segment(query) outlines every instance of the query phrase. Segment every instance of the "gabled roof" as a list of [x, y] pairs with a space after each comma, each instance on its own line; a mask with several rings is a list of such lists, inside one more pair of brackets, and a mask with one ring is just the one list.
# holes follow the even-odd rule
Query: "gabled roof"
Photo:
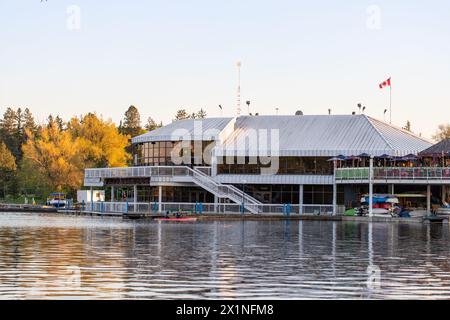
[[144, 134], [133, 138], [131, 143], [162, 141], [177, 141], [185, 139], [192, 140], [202, 140], [206, 141], [217, 140], [220, 133], [233, 118], [208, 118], [204, 119], [194, 119], [178, 120], [167, 125]]
[[[271, 150], [271, 131], [278, 132], [279, 137], [278, 142], [279, 146], [274, 145], [275, 149], [279, 150], [279, 156], [317, 156], [354, 155], [365, 153], [375, 156], [385, 154], [400, 156], [412, 153], [416, 154], [422, 150], [431, 146], [430, 142], [412, 133], [364, 115], [303, 115], [301, 116], [242, 116], [237, 118], [234, 131], [226, 140], [222, 149], [217, 151], [216, 155], [244, 155], [249, 156], [257, 155], [248, 140], [254, 139], [255, 133], [258, 139], [267, 141], [267, 148], [258, 146], [257, 154], [267, 150]], [[263, 135], [265, 131], [268, 138]]]
[[420, 152], [420, 155], [435, 155], [450, 154], [450, 137], [449, 139], [445, 139], [430, 147]]

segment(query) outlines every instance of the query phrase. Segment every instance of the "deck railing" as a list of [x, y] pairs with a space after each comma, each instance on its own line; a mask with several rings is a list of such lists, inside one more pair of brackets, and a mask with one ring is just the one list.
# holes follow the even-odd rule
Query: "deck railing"
[[206, 167], [192, 168], [184, 166], [147, 166], [143, 167], [106, 168], [85, 169], [85, 179], [114, 178], [149, 177], [191, 177], [193, 182], [215, 195], [221, 198], [227, 198], [239, 204], [244, 203], [245, 207], [254, 213], [258, 213], [260, 210], [259, 206], [261, 202], [240, 190], [232, 185], [223, 184], [214, 180], [210, 175], [211, 173], [210, 168]]
[[[373, 180], [417, 180], [421, 181], [434, 180], [450, 180], [450, 167], [373, 167]], [[363, 168], [337, 168], [335, 174], [337, 181], [354, 180], [369, 180], [369, 170], [368, 166]]]
[[[242, 214], [242, 209], [241, 205], [232, 203], [201, 203], [161, 203], [161, 212], [159, 212], [159, 207], [158, 203], [109, 202], [87, 202], [83, 209], [88, 212], [128, 214], [129, 213], [138, 213], [150, 215], [160, 215], [166, 212], [183, 212], [193, 214]], [[345, 206], [337, 206], [333, 215], [333, 205], [307, 205], [267, 204], [257, 205], [261, 209], [258, 215], [323, 215], [329, 216], [336, 215], [342, 215], [345, 210]], [[245, 214], [253, 214], [246, 207]]]

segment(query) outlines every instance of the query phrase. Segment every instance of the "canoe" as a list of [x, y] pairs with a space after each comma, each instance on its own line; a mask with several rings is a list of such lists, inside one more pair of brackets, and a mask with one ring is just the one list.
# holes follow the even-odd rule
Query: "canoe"
[[156, 218], [156, 220], [161, 221], [171, 221], [186, 222], [190, 222], [195, 221], [198, 219], [194, 217], [182, 217], [180, 218]]

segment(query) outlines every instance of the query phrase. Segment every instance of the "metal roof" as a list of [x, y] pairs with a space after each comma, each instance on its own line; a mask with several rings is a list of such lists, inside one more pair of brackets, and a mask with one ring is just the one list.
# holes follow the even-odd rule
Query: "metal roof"
[[220, 133], [233, 118], [207, 118], [203, 119], [194, 119], [178, 120], [167, 125], [144, 134], [133, 138], [132, 143], [160, 141], [198, 140], [204, 140], [206, 141], [217, 140]]
[[[255, 156], [265, 152], [269, 155], [290, 156], [334, 156], [340, 154], [349, 156], [365, 153], [375, 156], [386, 154], [400, 156], [412, 153], [416, 154], [422, 150], [431, 146], [430, 142], [409, 132], [365, 115], [304, 115], [300, 116], [242, 116], [236, 119], [235, 129], [220, 148], [216, 152], [217, 156], [236, 155]], [[267, 146], [262, 145], [261, 141], [266, 142]], [[272, 149], [278, 153], [271, 153]], [[271, 137], [275, 138], [271, 143]]]
[[449, 139], [445, 139], [434, 145], [420, 152], [421, 155], [435, 155], [450, 154], [450, 137]]

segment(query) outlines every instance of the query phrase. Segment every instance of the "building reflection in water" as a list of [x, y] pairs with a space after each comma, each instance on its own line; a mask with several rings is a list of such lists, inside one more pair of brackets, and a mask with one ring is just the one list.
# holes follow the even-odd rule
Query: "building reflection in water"
[[[301, 221], [288, 223], [280, 221], [201, 221], [194, 223], [175, 223], [75, 217], [45, 216], [36, 217], [10, 214], [0, 217], [0, 296], [6, 298], [161, 298], [165, 299], [202, 298], [231, 299], [236, 298], [407, 298], [450, 298], [449, 225], [398, 224], [347, 222]], [[368, 286], [368, 270], [380, 270], [381, 286]]]

